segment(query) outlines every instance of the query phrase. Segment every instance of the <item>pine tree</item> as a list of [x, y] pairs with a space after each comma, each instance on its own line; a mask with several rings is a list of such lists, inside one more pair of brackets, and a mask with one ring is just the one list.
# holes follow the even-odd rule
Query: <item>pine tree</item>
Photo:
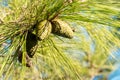
[[[4, 1], [0, 0], [0, 39], [0, 57], [1, 55], [0, 64], [0, 78], [6, 80], [10, 79], [15, 80], [21, 80], [25, 79], [30, 80], [89, 80], [93, 78], [97, 74], [101, 73], [101, 68], [105, 68], [112, 69], [112, 68], [107, 60], [108, 56], [110, 55], [111, 51], [116, 49], [120, 46], [119, 41], [120, 43], [119, 36], [119, 31], [117, 30], [120, 26], [119, 16], [120, 11], [119, 6], [119, 0], [109, 0], [105, 1], [101, 0], [8, 0], [8, 5], [4, 7], [1, 3]], [[79, 58], [74, 55], [79, 52], [80, 56]], [[5, 45], [5, 47], [2, 46]]]

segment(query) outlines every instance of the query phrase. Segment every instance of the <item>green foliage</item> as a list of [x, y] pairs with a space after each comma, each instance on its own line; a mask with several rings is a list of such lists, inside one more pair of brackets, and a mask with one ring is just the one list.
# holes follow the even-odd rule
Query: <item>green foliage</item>
[[[8, 79], [15, 80], [34, 80], [32, 79], [39, 80], [83, 80], [89, 80], [94, 76], [102, 72], [100, 72], [101, 67], [103, 68], [107, 68], [111, 70], [114, 67], [107, 63], [107, 58], [112, 50], [117, 48], [120, 47], [119, 41], [120, 42], [119, 38], [116, 34], [120, 34], [120, 33], [115, 29], [120, 27], [120, 21], [113, 18], [110, 16], [119, 16], [120, 11], [119, 7], [119, 3], [115, 3], [118, 1], [113, 0], [109, 0], [105, 1], [101, 0], [49, 0], [9, 0], [8, 5], [8, 7], [5, 7], [1, 5], [0, 6], [0, 57], [1, 55], [0, 62], [0, 77], [1, 79], [3, 75], [3, 79], [8, 80]], [[27, 46], [29, 41], [27, 38], [29, 31], [36, 35], [36, 27], [41, 21], [46, 20], [51, 21], [56, 18], [58, 18], [64, 21], [77, 30], [74, 33], [74, 37], [73, 39], [69, 39], [52, 34], [50, 34], [50, 36], [43, 40], [38, 40], [38, 43], [35, 45], [38, 45], [37, 49], [35, 49], [35, 54], [33, 58], [30, 58], [30, 61], [32, 61], [30, 68], [26, 67], [27, 60], [26, 56], [28, 53], [26, 46]], [[9, 44], [7, 51], [2, 45], [6, 43], [7, 40], [11, 40], [11, 44]], [[21, 64], [18, 60], [18, 55], [21, 51], [22, 53], [22, 59]], [[90, 49], [92, 44], [94, 44], [94, 50]], [[75, 55], [78, 51], [80, 53], [76, 55]], [[1, 0], [0, 0], [1, 3], [3, 1]], [[78, 57], [76, 56], [81, 55]], [[15, 75], [18, 74], [17, 76]]]

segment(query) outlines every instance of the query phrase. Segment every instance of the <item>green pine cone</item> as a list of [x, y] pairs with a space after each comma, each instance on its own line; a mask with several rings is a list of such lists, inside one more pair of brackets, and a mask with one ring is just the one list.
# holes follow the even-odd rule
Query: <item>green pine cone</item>
[[50, 22], [46, 20], [43, 21], [38, 24], [38, 25], [36, 30], [38, 38], [41, 40], [42, 40], [48, 37], [50, 34], [52, 30], [52, 26]]
[[71, 27], [65, 22], [59, 19], [56, 19], [52, 21], [52, 33], [56, 34], [63, 37], [69, 38], [73, 38], [73, 31]]
[[38, 43], [37, 45], [38, 41], [36, 35], [31, 32], [28, 32], [26, 42], [26, 51], [28, 55], [28, 56], [32, 58], [34, 55], [37, 49]]

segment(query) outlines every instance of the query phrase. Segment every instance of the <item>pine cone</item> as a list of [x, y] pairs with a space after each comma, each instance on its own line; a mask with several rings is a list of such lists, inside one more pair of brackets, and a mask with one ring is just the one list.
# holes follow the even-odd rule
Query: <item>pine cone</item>
[[65, 22], [59, 19], [54, 19], [52, 22], [52, 33], [56, 34], [63, 37], [69, 38], [73, 38], [73, 31], [71, 27]]
[[52, 26], [50, 22], [46, 20], [43, 21], [38, 24], [36, 31], [37, 29], [36, 33], [37, 31], [37, 36], [38, 36], [40, 40], [42, 40], [48, 37], [50, 34], [52, 30]]
[[38, 43], [37, 36], [31, 32], [28, 32], [26, 40], [26, 51], [29, 57], [32, 58], [34, 55], [37, 49], [38, 45]]

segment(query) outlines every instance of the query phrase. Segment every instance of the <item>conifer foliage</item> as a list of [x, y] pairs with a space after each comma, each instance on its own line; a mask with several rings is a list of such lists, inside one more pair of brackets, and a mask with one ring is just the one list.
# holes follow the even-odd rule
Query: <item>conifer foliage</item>
[[[84, 60], [91, 64], [89, 65], [90, 71], [94, 66], [96, 72], [100, 67], [98, 66], [106, 65], [106, 56], [110, 54], [111, 49], [120, 47], [120, 41], [118, 35], [120, 34], [117, 30], [120, 26], [119, 16], [120, 10], [114, 1], [107, 0], [105, 3], [103, 0], [7, 0], [7, 6], [1, 5], [5, 0], [0, 0], [0, 57], [1, 55], [0, 64], [0, 79], [5, 79], [5, 80], [9, 79], [14, 80], [24, 79], [31, 80], [80, 80], [84, 79], [84, 76], [88, 77], [90, 76], [92, 77], [87, 68], [83, 67], [81, 62], [77, 59], [71, 58], [69, 54], [65, 54], [67, 50], [71, 50], [70, 46], [72, 45], [72, 49], [76, 48], [76, 49], [85, 53]], [[90, 46], [93, 42], [95, 47], [94, 51], [91, 51]], [[87, 39], [85, 38], [86, 34], [82, 34], [83, 28], [88, 35]], [[100, 62], [95, 61], [96, 59], [100, 60], [102, 56], [103, 60]], [[117, 18], [113, 17], [117, 15]], [[77, 36], [78, 40], [75, 40], [76, 38]], [[90, 56], [88, 60], [88, 55]], [[113, 7], [110, 6], [113, 5]], [[93, 54], [90, 53], [95, 53]]]

